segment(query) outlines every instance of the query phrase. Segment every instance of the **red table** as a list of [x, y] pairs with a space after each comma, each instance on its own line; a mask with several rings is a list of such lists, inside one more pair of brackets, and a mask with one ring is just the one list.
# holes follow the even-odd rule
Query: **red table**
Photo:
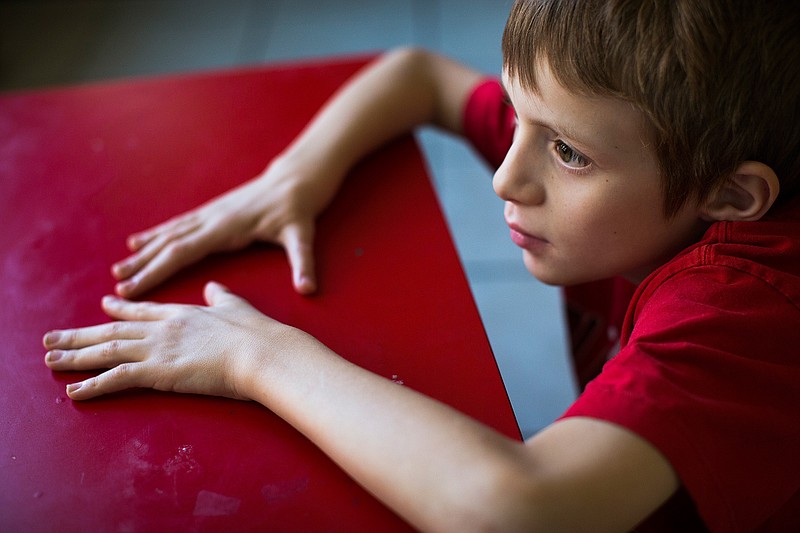
[[[44, 366], [41, 335], [49, 329], [82, 326], [107, 321], [98, 303], [113, 287], [109, 266], [125, 254], [125, 236], [192, 207], [257, 174], [291, 140], [332, 92], [367, 61], [363, 57], [335, 61], [98, 84], [80, 87], [0, 95], [0, 323], [2, 330], [0, 405], [4, 430], [0, 434], [0, 531], [213, 531], [217, 530], [398, 531], [409, 527], [360, 487], [295, 430], [258, 404], [137, 390], [76, 404], [65, 397], [64, 385], [85, 376], [53, 373]], [[321, 293], [311, 298], [295, 295], [282, 249], [256, 245], [240, 253], [210, 257], [145, 296], [150, 300], [201, 303], [202, 284], [211, 278], [226, 284], [267, 314], [312, 333], [343, 356], [376, 373], [441, 400], [516, 439], [519, 432], [467, 284], [416, 145], [408, 136], [373, 154], [352, 171], [336, 201], [319, 219], [316, 247]]]

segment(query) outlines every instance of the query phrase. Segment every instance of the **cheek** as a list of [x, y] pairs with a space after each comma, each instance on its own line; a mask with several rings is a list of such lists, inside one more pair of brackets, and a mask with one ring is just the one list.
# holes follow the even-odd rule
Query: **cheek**
[[651, 203], [640, 203], [621, 191], [615, 195], [614, 191], [610, 194], [587, 195], [583, 198], [574, 198], [575, 202], [564, 202], [562, 214], [559, 218], [560, 231], [566, 243], [574, 247], [580, 247], [579, 252], [591, 259], [594, 254], [604, 254], [611, 250], [625, 251], [629, 248], [642, 246], [653, 229], [660, 213]]
[[569, 186], [554, 192], [549, 198], [554, 209], [558, 212], [556, 216], [563, 232], [574, 233], [578, 236], [587, 233], [595, 233], [601, 230], [605, 232], [618, 221], [625, 218], [627, 214], [619, 197], [599, 187], [589, 187]]

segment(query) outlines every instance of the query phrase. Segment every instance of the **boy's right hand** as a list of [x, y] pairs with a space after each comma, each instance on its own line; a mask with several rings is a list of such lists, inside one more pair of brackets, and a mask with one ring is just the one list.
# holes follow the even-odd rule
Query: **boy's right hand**
[[135, 297], [154, 287], [179, 270], [215, 252], [239, 250], [256, 241], [272, 242], [284, 246], [291, 267], [294, 287], [300, 294], [311, 294], [317, 288], [314, 264], [313, 247], [315, 219], [331, 200], [338, 186], [337, 180], [309, 178], [308, 173], [298, 172], [297, 167], [285, 161], [275, 160], [264, 173], [197, 208], [144, 231], [131, 235], [127, 240], [128, 248], [134, 253], [112, 266], [112, 274], [119, 281], [115, 289], [120, 296], [127, 298]]

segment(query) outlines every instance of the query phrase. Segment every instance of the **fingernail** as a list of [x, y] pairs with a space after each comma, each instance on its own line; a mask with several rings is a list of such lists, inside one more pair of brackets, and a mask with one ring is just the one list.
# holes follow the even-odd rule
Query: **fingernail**
[[60, 360], [63, 356], [63, 352], [59, 350], [51, 350], [46, 354], [46, 358], [48, 362], [55, 362]]
[[129, 280], [118, 283], [116, 286], [116, 291], [118, 294], [122, 294], [133, 289], [134, 283]]
[[303, 294], [311, 294], [316, 290], [316, 286], [313, 280], [309, 277], [305, 275], [301, 275], [298, 279], [297, 286], [299, 291]]
[[83, 383], [79, 382], [79, 383], [68, 384], [66, 388], [67, 393], [73, 393], [79, 390], [83, 384]]
[[45, 337], [44, 341], [46, 345], [52, 345], [56, 343], [60, 340], [61, 336], [60, 332], [56, 331], [51, 331], [46, 334]]

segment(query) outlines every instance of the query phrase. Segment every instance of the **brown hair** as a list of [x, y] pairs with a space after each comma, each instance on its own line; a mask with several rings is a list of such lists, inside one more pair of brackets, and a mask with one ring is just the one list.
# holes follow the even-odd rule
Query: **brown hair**
[[545, 60], [561, 85], [578, 94], [610, 96], [630, 101], [645, 114], [661, 169], [665, 198], [664, 213], [674, 215], [689, 199], [703, 200], [745, 160], [756, 160], [771, 166], [781, 181], [781, 200], [795, 195], [800, 184], [800, 22], [798, 2], [760, 0], [516, 0], [503, 35], [504, 69], [527, 90], [537, 91], [536, 65]]

